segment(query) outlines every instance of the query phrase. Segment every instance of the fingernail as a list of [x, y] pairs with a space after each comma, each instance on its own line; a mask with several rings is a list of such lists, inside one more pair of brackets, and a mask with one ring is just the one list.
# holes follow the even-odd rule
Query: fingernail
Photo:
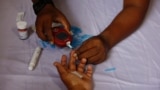
[[88, 60], [85, 58], [81, 59], [86, 62]]
[[75, 53], [72, 55], [75, 57], [77, 57], [77, 54]]
[[75, 53], [74, 52], [73, 57], [77, 59], [75, 60], [78, 60], [78, 55]]

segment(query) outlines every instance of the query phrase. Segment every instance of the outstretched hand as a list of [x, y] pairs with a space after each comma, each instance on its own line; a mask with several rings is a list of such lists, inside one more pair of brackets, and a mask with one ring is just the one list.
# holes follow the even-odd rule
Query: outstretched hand
[[92, 77], [93, 71], [92, 66], [88, 65], [87, 70], [85, 70], [86, 61], [87, 60], [83, 58], [77, 66], [76, 65], [76, 59], [74, 55], [75, 55], [75, 51], [72, 51], [70, 55], [69, 63], [67, 65], [67, 58], [64, 54], [61, 59], [61, 63], [57, 62], [54, 63], [54, 64], [56, 67], [62, 80], [66, 86], [69, 90], [92, 90]]

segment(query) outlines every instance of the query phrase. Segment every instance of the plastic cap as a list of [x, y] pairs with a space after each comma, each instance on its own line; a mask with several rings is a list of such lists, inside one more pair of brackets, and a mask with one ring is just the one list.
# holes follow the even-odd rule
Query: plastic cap
[[33, 67], [31, 66], [27, 68], [31, 71], [33, 70]]
[[17, 28], [20, 29], [26, 29], [27, 25], [27, 22], [25, 21], [18, 21], [17, 24]]
[[69, 41], [67, 43], [66, 41], [66, 45], [70, 48], [74, 48], [71, 46], [71, 42]]

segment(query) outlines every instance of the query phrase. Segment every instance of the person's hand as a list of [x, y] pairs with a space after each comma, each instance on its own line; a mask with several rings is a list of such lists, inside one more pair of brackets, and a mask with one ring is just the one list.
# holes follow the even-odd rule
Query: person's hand
[[51, 43], [51, 40], [54, 44], [54, 41], [51, 29], [52, 29], [52, 24], [53, 22], [60, 23], [63, 25], [65, 30], [67, 30], [68, 33], [70, 33], [70, 25], [68, 21], [64, 15], [65, 14], [63, 14], [56, 8], [52, 5], [51, 4], [47, 4], [37, 15], [36, 24], [36, 30], [37, 34], [39, 37], [40, 38], [45, 41], [50, 41]]
[[[77, 66], [76, 65], [76, 58], [74, 56], [75, 52], [73, 50], [70, 55], [70, 59], [68, 65], [67, 62], [67, 58], [64, 54], [61, 59], [61, 63], [55, 62], [54, 65], [56, 66], [61, 78], [61, 79], [68, 89], [69, 90], [92, 90], [93, 87], [92, 78], [93, 71], [92, 66], [88, 65], [87, 70], [85, 70], [86, 59], [83, 58]], [[79, 74], [80, 75], [76, 75], [75, 72]]]
[[109, 48], [107, 43], [99, 36], [96, 36], [92, 37], [85, 41], [76, 51], [78, 59], [81, 60], [82, 58], [86, 58], [87, 59], [87, 63], [94, 64], [98, 64], [104, 61], [107, 57], [108, 52]]

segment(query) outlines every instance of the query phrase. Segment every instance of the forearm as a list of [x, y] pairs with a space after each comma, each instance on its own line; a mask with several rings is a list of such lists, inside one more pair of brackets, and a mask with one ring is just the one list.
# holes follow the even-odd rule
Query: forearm
[[36, 15], [38, 15], [40, 12], [45, 11], [47, 12], [51, 10], [52, 12], [54, 8], [55, 9], [56, 9], [52, 0], [32, 0], [33, 4], [33, 8]]
[[[33, 3], [35, 3], [39, 1], [40, 0], [32, 0]], [[51, 6], [56, 7], [54, 5]], [[53, 1], [52, 0], [52, 2], [53, 2]]]
[[37, 2], [39, 0], [32, 0], [33, 3]]
[[109, 45], [110, 49], [111, 48], [117, 44], [119, 42], [124, 39], [136, 30], [142, 22], [145, 16], [148, 6], [147, 4], [146, 7], [142, 8], [142, 7], [131, 6], [125, 7], [124, 8], [116, 17], [113, 21], [100, 35]]

